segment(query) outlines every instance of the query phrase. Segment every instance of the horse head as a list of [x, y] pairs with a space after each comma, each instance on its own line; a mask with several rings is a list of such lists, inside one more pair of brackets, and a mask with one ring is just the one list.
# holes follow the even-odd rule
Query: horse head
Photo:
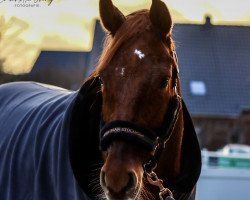
[[[136, 132], [132, 128], [128, 129], [126, 123], [130, 123], [141, 126], [153, 131], [157, 130], [162, 124], [171, 99], [175, 94], [175, 85], [176, 79], [177, 65], [174, 55], [173, 57], [174, 46], [170, 36], [172, 27], [172, 20], [168, 9], [164, 3], [159, 0], [153, 0], [150, 10], [142, 10], [131, 14], [125, 17], [112, 3], [110, 0], [100, 0], [100, 13], [102, 24], [109, 34], [109, 42], [101, 58], [95, 73], [100, 82], [103, 102], [102, 107], [102, 116], [104, 124], [109, 124], [103, 136], [107, 135], [110, 131], [118, 127], [128, 131]], [[108, 199], [134, 199], [141, 194], [143, 183], [143, 164], [149, 159], [152, 149], [148, 148], [145, 143], [136, 141], [127, 134], [126, 136], [115, 136], [106, 140], [103, 156], [104, 162], [100, 175], [101, 185]], [[171, 176], [178, 176], [178, 165], [174, 172]], [[178, 152], [178, 145], [181, 144], [181, 135], [179, 135], [177, 145]], [[181, 127], [181, 116], [178, 123]], [[179, 155], [178, 154], [174, 162], [176, 163]], [[138, 131], [135, 134], [143, 134]], [[120, 133], [126, 131], [120, 130]]]

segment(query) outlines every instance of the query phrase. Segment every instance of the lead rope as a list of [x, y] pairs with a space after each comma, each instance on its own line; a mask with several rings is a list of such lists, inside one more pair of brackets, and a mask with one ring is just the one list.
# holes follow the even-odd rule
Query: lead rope
[[163, 198], [163, 194], [164, 195], [168, 193], [170, 195], [166, 197], [165, 200], [174, 200], [173, 195], [170, 189], [163, 187], [163, 180], [159, 179], [156, 174], [156, 173], [152, 171], [150, 174], [147, 174], [147, 179], [149, 182], [151, 184], [159, 187], [160, 190], [159, 195], [160, 200], [164, 200]]

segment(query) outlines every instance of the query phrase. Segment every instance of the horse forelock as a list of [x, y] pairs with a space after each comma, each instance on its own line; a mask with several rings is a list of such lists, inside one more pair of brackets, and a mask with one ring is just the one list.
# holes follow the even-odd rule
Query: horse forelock
[[[97, 65], [94, 72], [90, 78], [97, 77], [99, 76], [99, 72], [103, 70], [107, 67], [108, 67], [110, 62], [116, 53], [125, 42], [129, 42], [129, 40], [134, 39], [141, 37], [141, 35], [147, 33], [145, 32], [150, 32], [157, 35], [158, 34], [156, 30], [154, 30], [149, 17], [149, 10], [145, 9], [143, 10], [137, 11], [126, 16], [126, 20], [113, 37], [110, 33], [106, 38], [104, 44], [103, 50]], [[172, 36], [169, 36], [165, 38], [162, 38], [162, 42], [166, 45], [169, 50], [172, 51], [175, 49], [174, 43], [171, 37]]]

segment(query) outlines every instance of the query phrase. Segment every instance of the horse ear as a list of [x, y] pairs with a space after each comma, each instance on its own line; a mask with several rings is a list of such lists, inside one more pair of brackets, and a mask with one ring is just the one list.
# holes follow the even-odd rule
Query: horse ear
[[150, 19], [153, 26], [160, 34], [164, 37], [168, 36], [171, 32], [172, 26], [172, 21], [170, 13], [165, 3], [160, 0], [152, 0], [152, 4], [150, 10]]
[[99, 11], [102, 23], [105, 28], [108, 31], [113, 35], [114, 35], [121, 25], [122, 25], [126, 18], [125, 17], [118, 8], [114, 6], [111, 0], [100, 0], [99, 3]]

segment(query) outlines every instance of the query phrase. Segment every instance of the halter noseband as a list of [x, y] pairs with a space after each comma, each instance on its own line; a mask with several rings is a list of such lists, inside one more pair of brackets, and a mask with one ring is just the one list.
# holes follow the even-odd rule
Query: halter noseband
[[101, 141], [100, 142], [101, 146], [101, 150], [105, 151], [114, 140], [119, 140], [136, 143], [147, 149], [151, 151], [154, 149], [156, 137], [157, 137], [156, 133], [138, 124], [126, 121], [116, 120], [105, 124], [102, 128], [100, 134]]

